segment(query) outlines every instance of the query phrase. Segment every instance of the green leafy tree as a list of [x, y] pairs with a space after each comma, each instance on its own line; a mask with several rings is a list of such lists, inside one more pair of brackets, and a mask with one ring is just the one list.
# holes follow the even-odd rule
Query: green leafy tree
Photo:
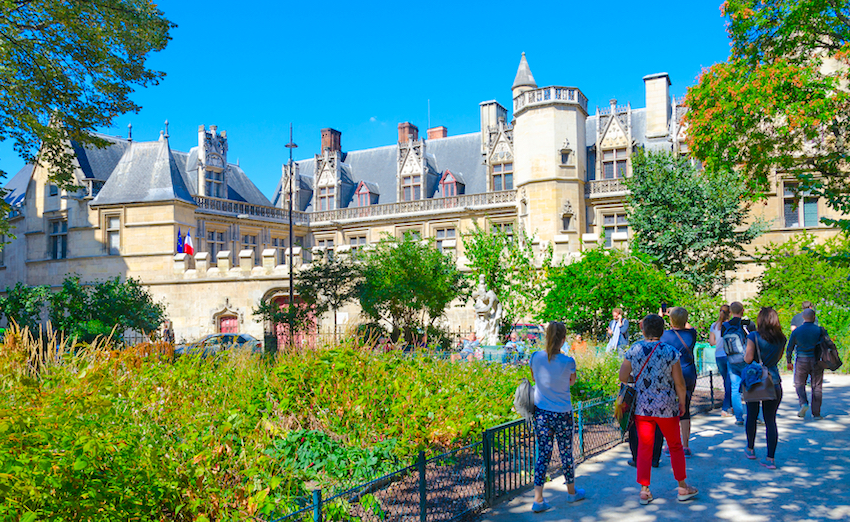
[[363, 277], [359, 289], [360, 304], [364, 312], [373, 319], [387, 321], [392, 327], [392, 336], [394, 340], [402, 336], [407, 343], [414, 343], [417, 330], [433, 328], [435, 320], [443, 316], [451, 301], [466, 295], [469, 286], [468, 281], [457, 268], [454, 260], [435, 248], [432, 242], [421, 241], [414, 236], [407, 235], [402, 239], [386, 237], [379, 242], [374, 250], [367, 253], [363, 258], [362, 273]]
[[710, 175], [693, 165], [691, 161], [668, 152], [647, 152], [639, 149], [633, 156], [633, 176], [625, 181], [630, 191], [627, 201], [629, 223], [635, 233], [632, 247], [654, 259], [666, 272], [689, 281], [697, 290], [712, 293], [728, 283], [725, 272], [735, 269], [737, 258], [745, 253], [745, 246], [766, 229], [766, 224], [759, 220], [745, 226], [751, 205], [744, 202], [747, 190], [738, 177], [730, 171], [718, 172]]
[[48, 286], [44, 285], [29, 287], [18, 281], [14, 288], [6, 287], [6, 296], [0, 297], [0, 311], [9, 322], [13, 321], [21, 327], [28, 327], [32, 333], [37, 330], [40, 317], [50, 294]]
[[507, 330], [522, 319], [530, 317], [538, 309], [547, 290], [547, 277], [552, 266], [553, 250], [550, 244], [542, 254], [537, 265], [533, 249], [534, 236], [528, 236], [521, 227], [509, 234], [505, 229], [492, 227], [488, 220], [484, 229], [476, 222], [473, 229], [463, 236], [464, 252], [473, 276], [476, 282], [480, 274], [484, 276], [487, 287], [495, 292], [503, 308], [502, 331]]
[[53, 326], [69, 337], [75, 337], [88, 343], [98, 336], [108, 336], [114, 331], [116, 340], [121, 340], [126, 329], [130, 329], [147, 333], [154, 331], [165, 319], [165, 308], [163, 304], [155, 302], [148, 290], [143, 287], [140, 280], [131, 278], [121, 282], [119, 277], [87, 284], [81, 283], [79, 275], [70, 275], [64, 281], [61, 289], [50, 297], [51, 310], [50, 315]]
[[[315, 323], [315, 315], [312, 307], [304, 302], [297, 302], [291, 306], [287, 304], [282, 305], [272, 300], [261, 301], [253, 311], [254, 317], [260, 318], [267, 323], [271, 333], [276, 337], [283, 337], [290, 349], [294, 349], [300, 337], [311, 332]], [[273, 352], [279, 348], [275, 339]]]
[[[661, 303], [666, 302], [672, 305], [683, 305], [693, 296], [687, 283], [677, 278], [671, 277], [656, 267], [648, 256], [614, 249], [605, 249], [600, 247], [583, 252], [581, 258], [571, 263], [551, 269], [550, 278], [551, 289], [543, 300], [543, 311], [537, 315], [540, 322], [555, 320], [564, 322], [570, 330], [590, 333], [595, 340], [605, 331], [614, 308], [621, 307], [626, 317], [636, 322], [648, 313], [657, 313]], [[638, 328], [632, 327], [631, 332], [636, 333]]]
[[0, 0], [0, 136], [0, 140], [13, 139], [15, 150], [28, 162], [35, 162], [37, 152], [41, 163], [51, 165], [51, 180], [63, 186], [73, 185], [73, 155], [66, 145], [72, 140], [84, 145], [105, 147], [106, 142], [90, 134], [97, 129], [109, 126], [117, 115], [138, 111], [140, 107], [129, 98], [135, 88], [158, 84], [165, 74], [145, 67], [148, 54], [164, 49], [170, 39], [169, 32], [175, 25], [169, 21], [151, 0], [28, 0]]
[[[850, 70], [850, 4], [845, 0], [728, 0], [722, 6], [732, 47], [730, 58], [703, 71], [696, 86], [689, 89], [686, 97], [689, 147], [694, 156], [704, 161], [709, 172], [725, 172], [733, 169], [741, 175], [756, 198], [769, 190], [772, 174], [777, 171], [796, 177], [800, 181], [799, 190], [823, 198], [832, 209], [850, 215], [850, 180], [847, 160], [850, 150], [850, 95], [847, 89]], [[821, 219], [826, 223], [837, 225], [850, 232], [850, 220]], [[844, 252], [845, 260], [850, 262], [850, 253]]]
[[336, 334], [337, 320], [337, 311], [346, 304], [357, 299], [360, 279], [360, 267], [348, 256], [337, 256], [332, 259], [325, 259], [311, 263], [308, 267], [299, 271], [295, 275], [295, 289], [301, 299], [311, 307], [316, 315], [320, 315], [328, 311], [332, 311], [334, 316], [334, 330]]

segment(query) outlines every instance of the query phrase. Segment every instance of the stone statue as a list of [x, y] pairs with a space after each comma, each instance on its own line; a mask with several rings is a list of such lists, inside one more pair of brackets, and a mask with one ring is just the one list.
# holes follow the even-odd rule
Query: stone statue
[[484, 275], [480, 275], [478, 287], [473, 291], [472, 296], [475, 301], [474, 308], [476, 315], [475, 328], [476, 336], [480, 339], [481, 345], [487, 345], [492, 346], [498, 343], [498, 336], [502, 315], [502, 307], [493, 290], [487, 290], [484, 280]]

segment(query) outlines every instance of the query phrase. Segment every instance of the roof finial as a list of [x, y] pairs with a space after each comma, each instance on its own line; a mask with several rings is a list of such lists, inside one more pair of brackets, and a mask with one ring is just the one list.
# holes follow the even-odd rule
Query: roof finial
[[129, 123], [128, 126], [128, 141], [132, 141], [132, 123]]
[[164, 123], [165, 125], [165, 129], [164, 134], [165, 138], [168, 138], [169, 136], [168, 131], [168, 127], [169, 123], [167, 119], [166, 119]]
[[512, 89], [515, 89], [519, 87], [529, 87], [533, 89], [537, 89], [537, 85], [530, 70], [524, 51], [521, 56], [521, 59]]

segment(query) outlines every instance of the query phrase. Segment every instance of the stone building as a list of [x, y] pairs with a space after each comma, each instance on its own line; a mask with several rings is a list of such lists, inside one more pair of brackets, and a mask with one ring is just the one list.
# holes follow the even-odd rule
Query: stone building
[[[461, 269], [466, 266], [461, 237], [476, 222], [510, 230], [520, 226], [534, 234], [537, 252], [552, 245], [557, 263], [603, 241], [606, 247], [626, 247], [630, 237], [623, 179], [632, 174], [631, 153], [638, 147], [687, 154], [684, 106], [670, 93], [671, 81], [665, 72], [644, 77], [646, 97], [642, 109], [612, 101], [589, 112], [588, 100], [579, 88], [560, 85], [538, 86], [523, 53], [512, 88], [512, 112], [495, 101], [481, 102], [479, 132], [453, 136], [442, 126], [428, 129], [425, 136], [410, 121], [398, 124], [398, 142], [383, 147], [345, 152], [339, 130], [322, 129], [320, 149], [313, 158], [296, 162], [291, 173], [285, 165], [271, 201], [262, 194], [238, 165], [229, 162], [226, 132], [200, 125], [197, 146], [185, 152], [170, 149], [167, 124], [157, 141], [144, 142], [108, 135], [109, 147], [94, 150], [71, 143], [76, 159], [76, 182], [85, 189], [69, 193], [49, 183], [44, 166], [25, 166], [7, 185], [16, 237], [6, 246], [0, 259], [0, 289], [17, 283], [59, 285], [67, 273], [79, 273], [84, 281], [116, 276], [140, 278], [166, 306], [178, 339], [191, 339], [219, 331], [241, 331], [262, 339], [264, 327], [251, 313], [261, 299], [288, 300], [289, 190], [292, 186], [294, 270], [322, 252], [341, 255], [379, 241], [386, 234], [397, 237], [409, 233], [436, 240], [437, 247], [455, 256]], [[818, 222], [829, 209], [816, 198], [795, 198], [791, 181], [776, 174], [767, 200], [756, 209], [773, 227], [756, 243], [778, 242], [805, 229], [823, 237], [836, 233]], [[745, 279], [758, 273], [758, 266], [741, 261], [737, 283], [727, 290], [727, 299], [742, 299], [756, 291]], [[473, 323], [469, 307], [452, 307], [446, 320], [454, 327], [467, 328]], [[178, 231], [192, 235], [195, 255], [176, 252]], [[354, 306], [338, 316], [340, 321], [356, 319]]]

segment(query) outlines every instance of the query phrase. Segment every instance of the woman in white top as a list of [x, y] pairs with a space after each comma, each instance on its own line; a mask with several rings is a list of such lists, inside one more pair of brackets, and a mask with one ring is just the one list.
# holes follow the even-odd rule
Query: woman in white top
[[532, 508], [535, 513], [546, 511], [551, 507], [543, 498], [543, 488], [547, 470], [554, 446], [554, 439], [557, 438], [568, 494], [568, 502], [574, 502], [585, 498], [585, 490], [575, 487], [572, 443], [573, 439], [573, 417], [570, 390], [576, 379], [576, 364], [574, 359], [562, 353], [561, 348], [566, 338], [566, 329], [564, 324], [559, 322], [550, 322], [546, 331], [546, 350], [533, 353], [530, 360], [532, 377], [535, 382], [534, 395], [536, 410], [534, 414], [534, 427], [538, 448], [538, 456], [535, 467], [534, 484], [535, 499]]
[[721, 416], [726, 417], [732, 416], [731, 388], [727, 364], [727, 356], [725, 352], [722, 340], [721, 331], [722, 324], [730, 319], [730, 309], [729, 305], [725, 304], [720, 307], [718, 322], [712, 323], [710, 328], [709, 341], [711, 345], [715, 346], [715, 357], [719, 372], [722, 376], [724, 388], [724, 396], [721, 411]]

